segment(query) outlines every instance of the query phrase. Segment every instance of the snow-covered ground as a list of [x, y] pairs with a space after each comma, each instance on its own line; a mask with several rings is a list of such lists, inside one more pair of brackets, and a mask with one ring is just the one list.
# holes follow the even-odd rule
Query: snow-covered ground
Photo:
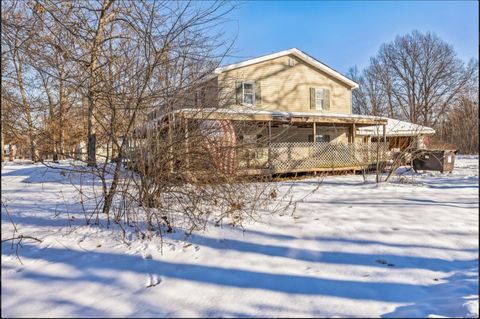
[[[163, 237], [163, 250], [159, 237], [150, 241], [130, 240], [130, 246], [120, 240], [118, 232], [103, 227], [85, 226], [82, 212], [78, 205], [78, 195], [69, 178], [57, 170], [30, 164], [7, 164], [2, 167], [2, 240], [11, 237], [13, 228], [6, 210], [17, 225], [19, 233], [40, 238], [42, 243], [24, 239], [18, 252], [23, 265], [17, 259], [9, 241], [2, 243], [2, 317], [9, 317], [257, 317], [478, 317], [479, 197], [478, 156], [457, 157], [455, 170], [451, 175], [432, 172], [417, 174], [407, 173], [384, 184], [364, 183], [362, 176], [332, 176], [325, 178], [317, 190], [299, 202], [293, 214], [264, 215], [259, 222], [246, 224], [245, 230], [229, 227], [213, 227], [188, 237], [180, 231]], [[293, 183], [293, 195], [298, 199], [316, 188], [321, 179], [311, 178], [302, 180], [281, 182], [280, 189], [287, 190]]]

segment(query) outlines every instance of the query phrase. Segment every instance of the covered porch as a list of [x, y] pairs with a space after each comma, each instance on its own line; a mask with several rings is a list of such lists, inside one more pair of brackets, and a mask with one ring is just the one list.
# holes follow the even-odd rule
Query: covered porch
[[387, 122], [387, 126], [366, 126], [360, 127], [357, 131], [357, 136], [361, 136], [369, 140], [374, 141], [378, 140], [378, 136], [384, 136], [384, 141], [388, 142], [390, 150], [395, 150], [400, 152], [409, 151], [413, 149], [422, 149], [427, 147], [429, 143], [429, 137], [435, 134], [435, 130], [429, 127], [390, 118], [386, 118]]
[[375, 163], [386, 161], [388, 156], [388, 144], [381, 142], [373, 143], [356, 134], [358, 128], [375, 125], [385, 126], [388, 122], [384, 118], [368, 116], [337, 114], [307, 113], [271, 111], [263, 110], [245, 110], [218, 109], [214, 110], [181, 110], [178, 115], [185, 119], [193, 120], [197, 119], [208, 120], [231, 121], [235, 127], [236, 141], [235, 166], [238, 174], [246, 175], [333, 171], [350, 171], [361, 170]]

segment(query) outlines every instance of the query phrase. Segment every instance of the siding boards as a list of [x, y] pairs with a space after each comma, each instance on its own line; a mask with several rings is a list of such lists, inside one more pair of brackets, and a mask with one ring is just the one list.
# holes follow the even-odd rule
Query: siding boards
[[[296, 127], [290, 127], [287, 132], [284, 128], [272, 127], [272, 136], [275, 137], [274, 142], [308, 142], [308, 136], [313, 134], [312, 128]], [[319, 135], [330, 135], [330, 142], [337, 143], [348, 143], [348, 128], [344, 127], [329, 127], [321, 126], [317, 125], [316, 134]]]
[[[261, 109], [301, 112], [320, 112], [311, 107], [311, 96], [310, 89], [314, 87], [328, 88], [330, 92], [330, 109], [321, 112], [326, 113], [334, 113], [351, 114], [351, 90], [348, 86], [327, 74], [320, 71], [293, 56], [285, 56], [260, 63], [224, 72], [218, 76], [219, 86], [223, 92], [221, 96], [228, 96], [230, 91], [231, 97], [235, 97], [235, 81], [250, 81], [261, 82]], [[227, 105], [236, 105], [236, 98], [232, 98], [227, 101]], [[295, 66], [289, 66], [288, 58], [296, 60]]]

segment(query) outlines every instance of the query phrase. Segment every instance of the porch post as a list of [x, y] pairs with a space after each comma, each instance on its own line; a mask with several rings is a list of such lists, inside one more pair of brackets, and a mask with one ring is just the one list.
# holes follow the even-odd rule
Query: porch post
[[386, 125], [382, 125], [383, 128], [382, 137], [383, 142], [386, 143]]
[[356, 135], [356, 125], [354, 122], [352, 125], [352, 142], [355, 143]]
[[[357, 158], [355, 143], [356, 131], [356, 127], [355, 123], [352, 123], [351, 131], [352, 130], [351, 136], [352, 148], [352, 152], [351, 156], [352, 166], [356, 166], [357, 164], [356, 158]], [[353, 171], [354, 175], [355, 173], [355, 168]]]
[[[384, 124], [382, 125], [383, 129], [383, 137], [384, 145], [386, 146], [386, 125]], [[386, 147], [384, 147], [382, 149], [382, 159], [385, 160], [385, 151]]]
[[268, 142], [268, 166], [270, 170], [270, 172], [272, 172], [272, 168], [271, 153], [271, 121], [268, 121], [268, 137], [269, 135]]
[[313, 125], [313, 142], [316, 143], [316, 123], [314, 120]]

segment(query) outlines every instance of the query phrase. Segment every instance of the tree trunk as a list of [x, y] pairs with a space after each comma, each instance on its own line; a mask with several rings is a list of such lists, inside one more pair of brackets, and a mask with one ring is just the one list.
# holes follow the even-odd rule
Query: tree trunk
[[23, 81], [23, 71], [22, 64], [23, 62], [18, 55], [18, 49], [15, 49], [13, 56], [15, 57], [13, 62], [16, 74], [17, 81], [18, 81], [19, 90], [21, 94], [22, 101], [22, 105], [27, 124], [27, 133], [29, 141], [30, 148], [30, 152], [31, 160], [35, 162], [37, 161], [36, 154], [36, 149], [34, 137], [34, 132], [33, 121], [31, 115], [31, 109], [28, 103], [27, 97]]
[[39, 72], [40, 76], [42, 80], [46, 95], [47, 95], [47, 99], [49, 106], [49, 120], [51, 127], [51, 132], [52, 146], [51, 153], [52, 151], [53, 160], [55, 161], [57, 157], [57, 152], [56, 133], [56, 129], [54, 124], [55, 120], [54, 105], [53, 99], [49, 88], [48, 85], [48, 81], [45, 77], [43, 73], [44, 72]]
[[1, 162], [4, 162], [4, 137], [3, 130], [3, 126], [2, 124], [1, 137]]
[[59, 142], [57, 151], [60, 155], [60, 159], [64, 159], [64, 105], [65, 101], [64, 88], [64, 82], [63, 75], [64, 77], [63, 66], [60, 71], [59, 84], [59, 113], [58, 117], [59, 125], [58, 129], [59, 131]]
[[110, 15], [106, 15], [106, 13], [114, 1], [112, 0], [104, 0], [102, 6], [96, 32], [95, 38], [92, 46], [90, 64], [90, 81], [88, 93], [88, 104], [89, 102], [87, 124], [88, 138], [87, 142], [88, 148], [88, 166], [96, 166], [96, 147], [95, 142], [96, 140], [94, 122], [96, 106], [96, 96], [95, 92], [98, 78], [97, 74], [98, 54], [102, 39], [102, 35], [106, 24], [111, 17]]

